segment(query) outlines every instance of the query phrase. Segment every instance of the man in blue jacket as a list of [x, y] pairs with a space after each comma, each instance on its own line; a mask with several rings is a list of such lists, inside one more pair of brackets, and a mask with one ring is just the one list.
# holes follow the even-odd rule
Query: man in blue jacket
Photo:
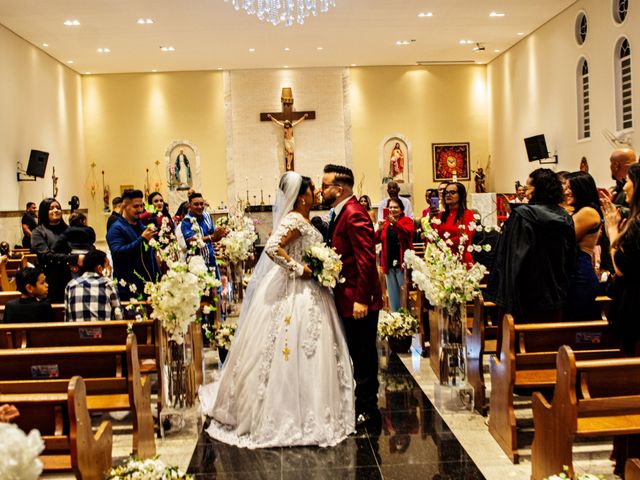
[[[125, 288], [119, 283], [119, 294], [121, 299], [126, 299], [137, 296], [144, 291], [144, 284], [148, 281], [156, 281], [159, 272], [154, 249], [147, 244], [158, 232], [152, 224], [146, 227], [140, 222], [139, 217], [144, 210], [143, 193], [139, 190], [127, 190], [122, 195], [123, 203], [121, 215], [108, 230], [107, 240], [112, 256], [114, 271], [114, 279], [123, 280], [128, 284]], [[135, 292], [130, 291], [133, 287]]]

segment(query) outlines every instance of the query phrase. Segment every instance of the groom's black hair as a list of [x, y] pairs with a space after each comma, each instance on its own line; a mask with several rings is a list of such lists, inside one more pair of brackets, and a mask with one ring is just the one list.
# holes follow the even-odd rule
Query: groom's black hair
[[342, 184], [352, 187], [354, 186], [354, 176], [352, 171], [350, 168], [340, 165], [333, 164], [329, 164], [324, 167], [324, 173], [335, 173], [335, 177], [334, 182]]

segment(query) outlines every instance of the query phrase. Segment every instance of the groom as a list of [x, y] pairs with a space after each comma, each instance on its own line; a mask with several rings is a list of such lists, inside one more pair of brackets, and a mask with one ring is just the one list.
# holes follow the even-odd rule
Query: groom
[[382, 306], [381, 288], [376, 265], [374, 229], [368, 213], [353, 194], [354, 177], [351, 169], [343, 166], [330, 164], [325, 166], [321, 190], [324, 204], [331, 206], [328, 229], [325, 240], [341, 257], [343, 264], [342, 275], [346, 281], [333, 288], [337, 310], [345, 326], [346, 337], [354, 368], [354, 375], [356, 382], [356, 421], [358, 428], [374, 422], [379, 423], [380, 415], [377, 405], [378, 377], [378, 361], [376, 345], [378, 314]]

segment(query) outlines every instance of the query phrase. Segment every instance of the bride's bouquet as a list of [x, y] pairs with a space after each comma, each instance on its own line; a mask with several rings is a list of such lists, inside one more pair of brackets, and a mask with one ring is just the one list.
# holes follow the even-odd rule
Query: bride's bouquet
[[319, 243], [308, 248], [303, 258], [312, 271], [312, 276], [323, 286], [333, 288], [339, 283], [344, 282], [344, 278], [340, 278], [340, 274], [342, 269], [342, 262], [339, 255], [334, 250], [323, 243]]

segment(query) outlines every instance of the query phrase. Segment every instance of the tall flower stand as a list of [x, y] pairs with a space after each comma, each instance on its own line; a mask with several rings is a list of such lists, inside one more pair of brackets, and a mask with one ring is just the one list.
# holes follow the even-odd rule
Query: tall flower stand
[[473, 406], [473, 388], [467, 383], [466, 362], [466, 305], [458, 304], [448, 308], [440, 307], [436, 309], [440, 342], [439, 361], [438, 365], [440, 382], [436, 384], [435, 392], [436, 398], [436, 406], [445, 410], [454, 411], [472, 410]]
[[187, 410], [194, 406], [195, 393], [197, 389], [194, 371], [193, 339], [190, 330], [185, 336], [182, 343], [169, 339], [168, 335], [163, 330], [161, 346], [162, 366], [160, 374], [163, 378], [163, 391], [158, 393], [163, 395], [162, 409], [159, 413], [160, 434], [164, 438], [166, 433], [173, 433], [181, 431], [185, 426], [186, 422]]
[[238, 315], [243, 298], [244, 291], [243, 287], [244, 267], [243, 262], [237, 263], [229, 263], [228, 267], [229, 289], [229, 313], [232, 315]]

